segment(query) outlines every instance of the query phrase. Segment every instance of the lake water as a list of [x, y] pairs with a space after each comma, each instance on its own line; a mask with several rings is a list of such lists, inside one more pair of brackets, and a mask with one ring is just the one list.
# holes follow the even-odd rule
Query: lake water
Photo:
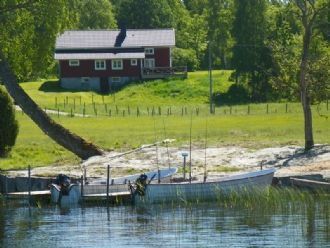
[[0, 209], [0, 247], [158, 247], [251, 247], [330, 247], [330, 195], [321, 199], [313, 199], [307, 203], [301, 201], [297, 203], [290, 200], [281, 203], [279, 207], [264, 207], [257, 204], [246, 207], [233, 206], [214, 203], [192, 204], [182, 206], [174, 205], [151, 206], [147, 208], [138, 208], [131, 206], [116, 206], [108, 208], [103, 206], [75, 207], [68, 209], [53, 206], [33, 207], [29, 208], [25, 204], [15, 205], [2, 202]]

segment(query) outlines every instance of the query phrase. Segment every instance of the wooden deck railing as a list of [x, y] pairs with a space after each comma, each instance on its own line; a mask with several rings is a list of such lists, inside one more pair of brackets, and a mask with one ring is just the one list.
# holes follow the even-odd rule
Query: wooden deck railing
[[145, 79], [168, 78], [167, 77], [187, 78], [187, 67], [158, 67], [148, 68], [144, 67], [143, 69], [142, 67], [142, 78]]

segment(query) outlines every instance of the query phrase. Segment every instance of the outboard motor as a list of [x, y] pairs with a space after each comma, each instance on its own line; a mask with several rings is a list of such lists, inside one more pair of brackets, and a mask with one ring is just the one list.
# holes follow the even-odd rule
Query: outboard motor
[[69, 193], [69, 192], [71, 181], [69, 177], [63, 174], [59, 174], [56, 179], [56, 182], [55, 183], [60, 186], [60, 190], [62, 194], [63, 195], [68, 195]]
[[145, 194], [145, 190], [147, 183], [147, 177], [148, 179], [147, 175], [143, 174], [141, 174], [138, 179], [137, 179], [135, 183], [136, 183], [136, 188], [135, 192], [141, 196], [143, 196]]

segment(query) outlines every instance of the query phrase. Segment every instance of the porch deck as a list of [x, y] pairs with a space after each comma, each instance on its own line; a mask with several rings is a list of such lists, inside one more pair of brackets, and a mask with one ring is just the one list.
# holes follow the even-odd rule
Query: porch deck
[[187, 67], [155, 67], [151, 68], [143, 67], [141, 73], [142, 79], [158, 79], [171, 77], [178, 78], [187, 78]]

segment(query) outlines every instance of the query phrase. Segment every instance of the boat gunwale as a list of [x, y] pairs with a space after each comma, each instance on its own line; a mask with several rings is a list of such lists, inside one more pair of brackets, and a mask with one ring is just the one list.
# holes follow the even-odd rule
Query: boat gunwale
[[[249, 172], [241, 174], [236, 175], [232, 175], [227, 177], [220, 178], [220, 180], [202, 182], [204, 181], [194, 181], [188, 182], [190, 181], [184, 182], [156, 183], [148, 184], [147, 187], [151, 185], [154, 186], [168, 186], [185, 185], [189, 185], [194, 184], [192, 185], [201, 184], [216, 184], [226, 182], [232, 182], [247, 179], [262, 177], [267, 175], [274, 174], [276, 170], [273, 168], [270, 169], [257, 171], [258, 172]], [[263, 173], [258, 173], [260, 172], [265, 172]], [[246, 176], [249, 175], [251, 176]]]

